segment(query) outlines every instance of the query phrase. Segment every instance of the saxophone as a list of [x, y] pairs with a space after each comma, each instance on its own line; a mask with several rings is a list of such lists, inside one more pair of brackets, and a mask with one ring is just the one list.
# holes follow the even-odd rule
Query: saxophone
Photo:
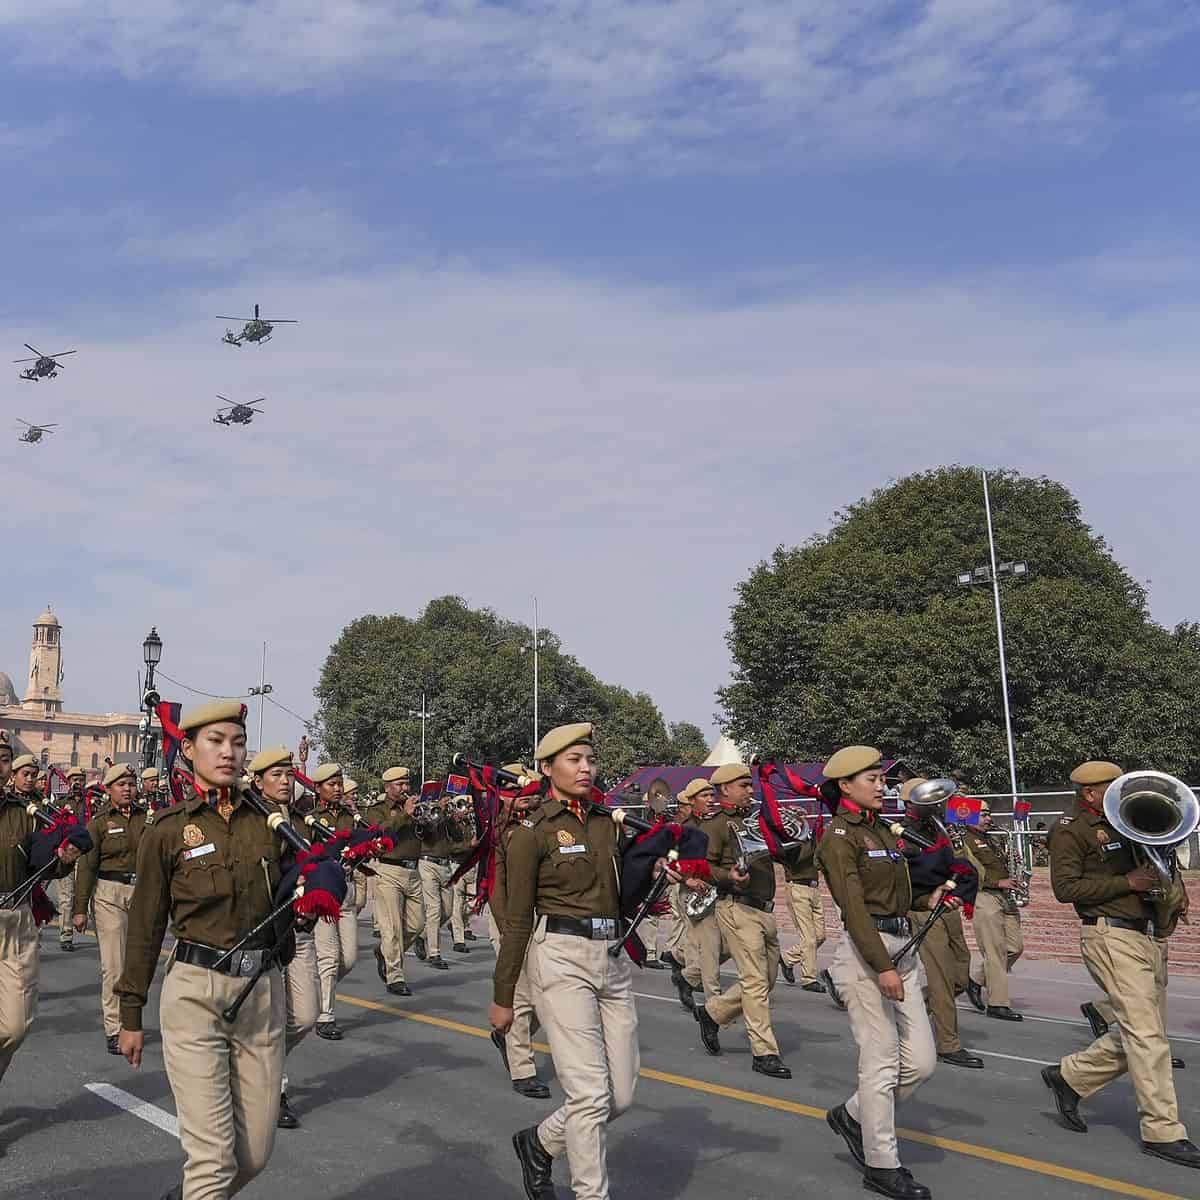
[[1007, 847], [1005, 856], [1007, 876], [1014, 882], [1014, 888], [1004, 892], [1004, 904], [1007, 911], [1015, 915], [1030, 903], [1030, 883], [1033, 872], [1027, 867], [1018, 831], [1015, 828], [1007, 833]]

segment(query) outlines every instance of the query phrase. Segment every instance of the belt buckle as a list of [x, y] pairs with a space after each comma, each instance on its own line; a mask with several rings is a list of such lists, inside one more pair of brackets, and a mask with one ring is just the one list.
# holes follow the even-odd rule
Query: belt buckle
[[610, 918], [592, 918], [592, 937], [596, 940], [613, 940], [616, 936], [616, 922]]
[[263, 951], [259, 950], [244, 950], [239, 953], [235, 975], [249, 977], [255, 973], [260, 965]]
[[129, 873], [128, 881], [128, 885], [132, 886], [136, 884], [137, 877], [136, 873]]

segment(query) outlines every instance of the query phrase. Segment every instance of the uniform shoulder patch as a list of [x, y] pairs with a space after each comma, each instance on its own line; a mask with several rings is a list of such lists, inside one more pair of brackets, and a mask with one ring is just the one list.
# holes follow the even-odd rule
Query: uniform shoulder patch
[[523, 818], [520, 822], [521, 825], [527, 828], [533, 828], [536, 823], [528, 818]]
[[844, 827], [835, 826], [832, 831], [834, 834], [841, 836], [845, 836], [847, 831]]
[[148, 813], [145, 818], [144, 824], [147, 826], [153, 825], [156, 813]]

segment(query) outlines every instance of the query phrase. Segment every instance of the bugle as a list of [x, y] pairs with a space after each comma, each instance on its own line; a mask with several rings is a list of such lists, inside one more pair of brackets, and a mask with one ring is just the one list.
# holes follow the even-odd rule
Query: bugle
[[473, 771], [481, 776], [485, 769], [490, 769], [496, 782], [508, 786], [522, 789], [536, 782], [541, 782], [538, 778], [514, 773], [499, 767], [486, 768], [483, 764], [476, 763], [460, 751], [452, 756], [452, 766], [458, 770], [468, 772]]

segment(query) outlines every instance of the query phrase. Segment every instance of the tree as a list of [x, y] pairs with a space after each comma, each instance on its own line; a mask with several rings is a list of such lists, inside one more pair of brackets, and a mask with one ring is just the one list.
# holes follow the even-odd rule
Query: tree
[[701, 764], [708, 755], [708, 743], [702, 731], [694, 724], [686, 721], [673, 723], [669, 726], [669, 752], [665, 762], [693, 765]]
[[[359, 781], [374, 786], [386, 766], [400, 762], [419, 769], [421, 740], [421, 694], [432, 714], [426, 724], [427, 771], [431, 778], [446, 774], [456, 750], [486, 762], [530, 761], [533, 749], [533, 664], [528, 652], [533, 636], [528, 626], [503, 619], [489, 609], [472, 610], [459, 596], [444, 596], [430, 602], [417, 618], [367, 615], [352, 621], [329, 651], [317, 688], [319, 734], [327, 755], [358, 772]], [[647, 694], [603, 683], [562, 649], [558, 637], [542, 628], [543, 649], [539, 652], [539, 711], [541, 732], [566, 721], [590, 720], [597, 724], [602, 777], [615, 782], [641, 762], [669, 762], [675, 746], [659, 711]]]
[[[959, 772], [976, 789], [1001, 790], [1009, 786], [991, 590], [958, 587], [955, 575], [989, 560], [979, 471], [952, 467], [907, 477], [836, 515], [832, 530], [796, 549], [779, 548], [740, 585], [728, 638], [736, 666], [731, 684], [719, 691], [727, 733], [761, 752], [818, 761], [839, 745], [865, 741], [926, 770]], [[1088, 528], [1070, 491], [1052, 480], [996, 471], [989, 475], [998, 556], [1030, 563], [1028, 582], [1002, 584], [1012, 714], [1020, 785], [1024, 788], [1061, 787], [1072, 766], [1090, 756], [1113, 759], [1127, 768], [1153, 767], [1186, 777], [1200, 775], [1200, 714], [1192, 700], [1200, 683], [1200, 629], [1187, 624], [1170, 633], [1149, 619], [1144, 591], [1113, 559], [1103, 541]]]

